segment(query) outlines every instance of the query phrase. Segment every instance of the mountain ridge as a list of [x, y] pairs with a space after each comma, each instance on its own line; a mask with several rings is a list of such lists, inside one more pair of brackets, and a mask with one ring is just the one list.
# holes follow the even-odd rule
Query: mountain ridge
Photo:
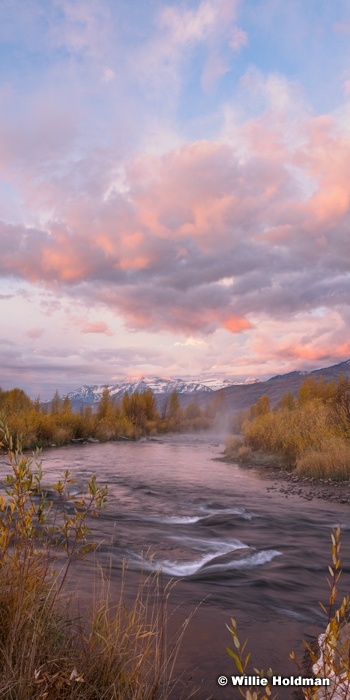
[[71, 402], [79, 401], [83, 404], [89, 405], [99, 403], [103, 390], [107, 385], [111, 398], [121, 398], [126, 392], [131, 393], [135, 391], [141, 392], [150, 389], [157, 396], [164, 396], [169, 394], [176, 390], [179, 394], [194, 395], [201, 393], [213, 394], [218, 390], [232, 385], [258, 383], [259, 379], [249, 378], [242, 382], [237, 382], [227, 379], [221, 380], [213, 378], [208, 380], [192, 379], [185, 380], [180, 378], [170, 377], [140, 377], [133, 381], [126, 378], [113, 384], [95, 385], [83, 385], [77, 389], [67, 394]]
[[[291, 392], [296, 395], [300, 386], [307, 376], [317, 378], [323, 377], [325, 381], [336, 379], [342, 374], [350, 378], [350, 359], [337, 364], [313, 370], [296, 370], [283, 374], [277, 374], [266, 380], [255, 379], [250, 377], [243, 381], [238, 382], [231, 379], [220, 379], [216, 378], [204, 379], [200, 378], [184, 379], [172, 377], [142, 377], [132, 380], [125, 378], [113, 384], [91, 385], [86, 384], [67, 394], [75, 411], [84, 406], [96, 407], [101, 397], [104, 387], [108, 386], [112, 399], [121, 399], [126, 392], [153, 390], [158, 407], [169, 397], [172, 391], [176, 390], [179, 395], [180, 404], [184, 407], [194, 400], [203, 408], [212, 400], [219, 397], [225, 409], [230, 413], [246, 409], [264, 394], [269, 396], [271, 404], [276, 405], [284, 393]], [[52, 402], [47, 400], [46, 405]]]

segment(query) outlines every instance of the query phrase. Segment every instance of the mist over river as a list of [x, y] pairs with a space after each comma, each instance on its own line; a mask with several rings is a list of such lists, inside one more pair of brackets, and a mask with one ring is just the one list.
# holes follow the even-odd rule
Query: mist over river
[[[200, 700], [210, 697], [220, 700], [238, 697], [238, 692], [229, 685], [220, 688], [216, 682], [219, 675], [231, 676], [237, 672], [225, 649], [232, 642], [225, 625], [233, 617], [237, 620], [241, 642], [249, 636], [254, 666], [266, 669], [271, 666], [276, 675], [299, 674], [288, 657], [293, 648], [300, 657], [303, 649], [302, 639], [308, 640], [324, 628], [324, 618], [317, 601], [327, 602], [328, 587], [325, 579], [331, 556], [330, 529], [341, 521], [343, 527], [341, 552], [343, 565], [341, 594], [348, 593], [349, 573], [349, 538], [350, 516], [349, 506], [315, 501], [308, 502], [295, 495], [285, 496], [278, 491], [270, 491], [271, 481], [263, 478], [254, 470], [216, 461], [223, 451], [223, 439], [202, 434], [160, 437], [150, 440], [79, 445], [43, 450], [44, 483], [49, 484], [68, 467], [76, 480], [73, 491], [80, 492], [91, 473], [95, 473], [99, 483], [109, 485], [108, 504], [98, 519], [91, 521], [93, 540], [102, 542], [97, 555], [99, 561], [111, 565], [112, 585], [118, 593], [122, 560], [128, 561], [126, 594], [131, 599], [136, 590], [141, 568], [162, 569], [164, 582], [171, 578], [179, 579], [171, 597], [170, 609], [174, 611], [172, 626], [179, 624], [200, 604], [186, 632], [177, 664], [179, 672], [185, 670], [184, 681], [190, 676], [203, 683]], [[95, 559], [91, 558], [76, 568], [74, 585], [85, 594], [94, 578]], [[292, 698], [292, 689], [285, 689], [277, 697]], [[2, 462], [1, 474], [7, 470]]]

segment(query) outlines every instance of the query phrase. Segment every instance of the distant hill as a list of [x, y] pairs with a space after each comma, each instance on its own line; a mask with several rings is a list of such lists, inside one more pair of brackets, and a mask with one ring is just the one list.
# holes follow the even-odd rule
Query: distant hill
[[[268, 395], [272, 405], [276, 405], [284, 393], [291, 392], [295, 395], [306, 376], [323, 377], [326, 382], [337, 378], [341, 375], [350, 377], [350, 359], [332, 366], [311, 371], [294, 371], [289, 373], [276, 375], [265, 381], [249, 378], [243, 382], [235, 382], [231, 379], [189, 379], [152, 377], [148, 378], [144, 377], [132, 381], [125, 379], [113, 384], [108, 385], [111, 397], [117, 400], [123, 397], [126, 392], [143, 391], [150, 388], [155, 396], [158, 407], [161, 408], [175, 389], [179, 393], [180, 404], [184, 407], [192, 401], [196, 401], [201, 407], [205, 407], [208, 403], [215, 400], [219, 402], [224, 410], [231, 414], [239, 410], [245, 410], [264, 394]], [[105, 385], [85, 385], [68, 394], [74, 411], [87, 406], [97, 407]], [[50, 401], [44, 405], [50, 405]]]
[[[310, 372], [304, 371], [295, 371], [288, 373], [274, 376], [268, 380], [250, 385], [232, 386], [226, 387], [214, 393], [221, 398], [223, 404], [229, 413], [233, 413], [239, 410], [245, 410], [255, 403], [259, 397], [265, 394], [269, 396], [272, 405], [276, 405], [285, 393], [291, 392], [296, 395], [300, 386], [308, 375], [317, 379], [323, 377], [326, 382], [336, 379], [342, 375], [346, 377], [350, 377], [350, 360], [348, 360], [333, 366], [319, 369]], [[205, 400], [203, 396], [200, 399], [200, 405], [205, 405]]]

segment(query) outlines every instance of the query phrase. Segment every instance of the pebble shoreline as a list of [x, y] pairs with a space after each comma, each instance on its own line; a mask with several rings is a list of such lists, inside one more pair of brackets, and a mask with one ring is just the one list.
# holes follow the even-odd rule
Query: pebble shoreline
[[313, 477], [307, 477], [297, 476], [292, 469], [281, 466], [273, 465], [272, 458], [269, 464], [267, 461], [268, 457], [264, 455], [254, 456], [251, 462], [242, 461], [236, 458], [225, 455], [220, 459], [228, 463], [235, 463], [244, 469], [255, 469], [261, 478], [267, 481], [274, 481], [274, 483], [267, 487], [267, 491], [274, 491], [279, 493], [287, 498], [290, 496], [297, 496], [305, 500], [310, 501], [318, 499], [341, 504], [350, 504], [350, 480], [320, 479]]
[[258, 470], [260, 475], [276, 482], [267, 488], [268, 491], [276, 491], [287, 497], [295, 495], [308, 501], [318, 499], [343, 504], [350, 504], [350, 480], [344, 481], [338, 481], [330, 479], [322, 480], [311, 477], [301, 477], [297, 476], [292, 472], [281, 468], [265, 467], [260, 467]]

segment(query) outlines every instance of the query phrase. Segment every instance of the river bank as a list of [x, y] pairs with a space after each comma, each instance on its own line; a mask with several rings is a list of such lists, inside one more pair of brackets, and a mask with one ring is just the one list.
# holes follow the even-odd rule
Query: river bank
[[324, 479], [298, 475], [295, 470], [282, 459], [272, 455], [258, 451], [242, 459], [232, 456], [228, 456], [224, 453], [222, 457], [223, 461], [229, 464], [237, 464], [243, 469], [249, 470], [254, 469], [259, 476], [264, 480], [273, 481], [274, 483], [267, 487], [267, 491], [273, 491], [279, 493], [287, 498], [293, 495], [308, 501], [319, 499], [324, 501], [350, 505], [350, 479], [345, 480], [332, 478]]
[[290, 471], [272, 467], [257, 467], [258, 474], [263, 478], [274, 482], [271, 486], [267, 487], [267, 491], [276, 491], [283, 495], [287, 498], [292, 495], [296, 495], [301, 498], [310, 501], [317, 499], [324, 500], [324, 501], [350, 505], [350, 480], [342, 481], [330, 479], [324, 480], [311, 477], [301, 477]]

